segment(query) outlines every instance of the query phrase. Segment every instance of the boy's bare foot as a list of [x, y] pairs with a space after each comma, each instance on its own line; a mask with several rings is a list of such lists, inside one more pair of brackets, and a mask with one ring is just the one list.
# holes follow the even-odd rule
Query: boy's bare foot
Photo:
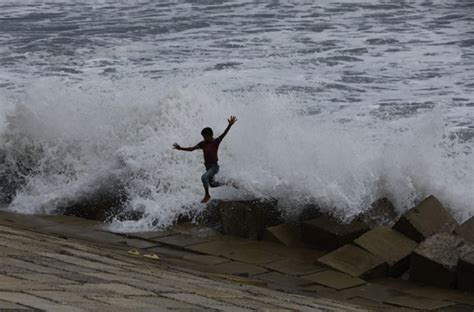
[[210, 200], [210, 196], [208, 195], [204, 195], [206, 196], [202, 199], [201, 203], [206, 203]]

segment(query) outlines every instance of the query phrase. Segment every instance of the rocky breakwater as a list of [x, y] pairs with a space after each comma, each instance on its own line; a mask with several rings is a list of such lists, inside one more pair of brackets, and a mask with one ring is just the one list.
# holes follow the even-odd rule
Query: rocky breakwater
[[343, 223], [328, 215], [317, 213], [317, 217], [295, 223], [284, 223], [275, 201], [250, 201], [214, 202], [201, 214], [200, 221], [212, 225], [225, 234], [238, 236], [251, 239], [268, 240], [292, 247], [314, 249], [320, 250], [323, 255], [315, 263], [350, 277], [368, 280], [381, 277], [393, 277], [445, 288], [457, 288], [463, 290], [474, 291], [474, 217], [460, 226], [435, 196], [430, 196], [398, 218], [392, 204], [386, 199], [377, 200], [363, 215], [349, 223]]

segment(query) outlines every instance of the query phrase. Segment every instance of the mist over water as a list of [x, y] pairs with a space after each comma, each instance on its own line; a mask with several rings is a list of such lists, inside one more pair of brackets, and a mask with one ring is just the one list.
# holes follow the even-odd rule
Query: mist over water
[[145, 212], [140, 221], [115, 221], [112, 226], [119, 230], [142, 230], [171, 224], [179, 214], [201, 209], [203, 161], [201, 152], [187, 153], [171, 150], [172, 142], [191, 147], [200, 141], [200, 129], [210, 125], [217, 135], [225, 129], [228, 115], [237, 115], [238, 121], [220, 146], [220, 179], [235, 181], [239, 188], [226, 187], [210, 190], [214, 198], [277, 198], [288, 214], [298, 213], [305, 205], [315, 203], [343, 220], [350, 220], [379, 198], [387, 196], [401, 213], [430, 194], [437, 196], [461, 222], [474, 214], [473, 94], [474, 46], [474, 6], [468, 1], [407, 1], [395, 4], [383, 1], [363, 2], [287, 3], [275, 1], [267, 3], [233, 1], [213, 3], [172, 2], [168, 3], [108, 1], [62, 2], [2, 2], [0, 21], [0, 132], [1, 188], [11, 210], [27, 213], [55, 213], [56, 209], [78, 198], [85, 198], [110, 185], [127, 194], [126, 209]]

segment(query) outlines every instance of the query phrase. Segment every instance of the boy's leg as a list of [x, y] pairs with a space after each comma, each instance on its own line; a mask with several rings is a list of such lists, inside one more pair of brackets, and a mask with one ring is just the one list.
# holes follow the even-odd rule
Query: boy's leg
[[218, 187], [223, 185], [221, 184], [223, 183], [217, 182], [214, 180], [214, 176], [219, 172], [219, 166], [215, 166], [211, 168], [210, 167], [211, 174], [210, 172], [209, 185], [212, 188]]
[[202, 201], [200, 202], [204, 203], [208, 201], [209, 201], [210, 197], [209, 191], [210, 181], [215, 174], [214, 170], [214, 167], [210, 167], [201, 177], [201, 181], [202, 181], [205, 192], [205, 195]]
[[216, 165], [211, 167], [203, 174], [201, 178], [205, 192], [205, 196], [201, 202], [204, 203], [208, 201], [209, 201], [210, 197], [209, 191], [209, 187], [215, 187], [220, 186], [220, 183], [214, 181], [214, 177], [216, 173], [217, 174], [219, 170], [219, 167], [220, 166]]

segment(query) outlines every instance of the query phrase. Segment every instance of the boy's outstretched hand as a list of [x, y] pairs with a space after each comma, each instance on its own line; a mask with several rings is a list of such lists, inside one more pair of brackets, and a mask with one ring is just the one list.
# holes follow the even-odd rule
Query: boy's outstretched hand
[[234, 116], [230, 116], [228, 119], [228, 121], [229, 125], [233, 125], [237, 120], [238, 119]]
[[173, 149], [180, 150], [181, 148], [179, 144], [178, 143], [174, 143], [173, 145]]

